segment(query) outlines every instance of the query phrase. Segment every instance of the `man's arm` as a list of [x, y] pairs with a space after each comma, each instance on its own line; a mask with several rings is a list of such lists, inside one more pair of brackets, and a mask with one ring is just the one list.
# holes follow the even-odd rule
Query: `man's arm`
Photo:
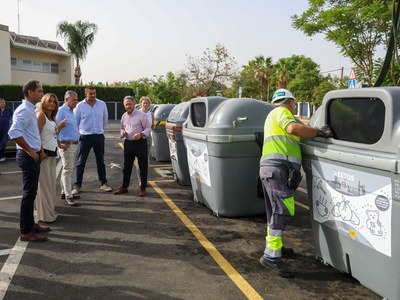
[[309, 127], [303, 124], [293, 122], [293, 123], [288, 124], [285, 129], [287, 133], [295, 135], [299, 137], [305, 138], [312, 137], [316, 137], [317, 135], [317, 129], [312, 127]]
[[22, 136], [20, 137], [14, 138], [14, 140], [24, 151], [28, 153], [28, 155], [34, 159], [36, 161], [38, 160], [39, 156], [26, 142], [24, 138]]
[[298, 123], [291, 123], [287, 125], [285, 130], [290, 134], [292, 134], [302, 138], [319, 137], [326, 138], [330, 138], [334, 137], [334, 135], [331, 128], [327, 125], [322, 126], [320, 129], [306, 126], [306, 125]]

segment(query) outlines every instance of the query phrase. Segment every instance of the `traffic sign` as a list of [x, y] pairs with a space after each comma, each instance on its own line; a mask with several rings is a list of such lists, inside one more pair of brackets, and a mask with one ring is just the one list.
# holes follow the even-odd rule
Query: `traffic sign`
[[353, 80], [348, 80], [348, 87], [351, 88], [356, 88], [356, 86], [357, 80], [355, 79], [351, 79]]
[[356, 76], [354, 68], [351, 68], [351, 73], [350, 71], [349, 79], [352, 80], [356, 79]]

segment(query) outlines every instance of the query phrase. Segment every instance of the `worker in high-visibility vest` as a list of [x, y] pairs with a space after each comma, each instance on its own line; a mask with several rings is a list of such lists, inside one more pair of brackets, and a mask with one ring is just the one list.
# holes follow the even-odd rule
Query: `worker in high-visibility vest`
[[293, 277], [293, 274], [284, 264], [281, 258], [295, 255], [293, 249], [284, 247], [282, 238], [287, 220], [295, 214], [295, 208], [294, 193], [301, 180], [301, 151], [299, 143], [300, 138], [306, 138], [319, 137], [328, 138], [333, 137], [332, 129], [326, 125], [319, 129], [306, 126], [294, 117], [296, 99], [291, 92], [285, 89], [279, 89], [273, 94], [272, 103], [275, 107], [267, 116], [264, 126], [264, 141], [261, 160], [260, 161], [260, 177], [263, 183], [264, 197], [266, 205], [267, 225], [266, 247], [263, 256], [259, 259], [262, 265], [269, 267], [279, 275], [288, 278]]

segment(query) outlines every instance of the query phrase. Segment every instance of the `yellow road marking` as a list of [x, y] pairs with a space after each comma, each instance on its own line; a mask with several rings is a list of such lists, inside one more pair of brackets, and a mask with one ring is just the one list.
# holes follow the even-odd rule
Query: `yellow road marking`
[[185, 215], [154, 181], [149, 181], [149, 183], [152, 187], [160, 196], [170, 208], [178, 217], [184, 224], [194, 235], [205, 249], [215, 261], [228, 276], [244, 294], [247, 298], [252, 299], [263, 299], [251, 285], [236, 271], [233, 267], [222, 255], [215, 247], [203, 234], [193, 222]]

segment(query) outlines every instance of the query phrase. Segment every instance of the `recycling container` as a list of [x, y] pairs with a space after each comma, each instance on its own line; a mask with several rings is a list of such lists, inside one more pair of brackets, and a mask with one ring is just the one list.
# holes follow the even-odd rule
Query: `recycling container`
[[309, 125], [319, 127], [325, 124], [330, 125], [334, 133], [334, 138], [327, 139], [317, 138], [302, 141], [303, 165], [306, 176], [308, 193], [310, 201], [313, 234], [317, 258], [339, 270], [350, 274], [362, 284], [383, 297], [390, 299], [400, 299], [399, 271], [400, 267], [400, 224], [400, 170], [400, 87], [395, 87], [338, 90], [327, 93], [320, 107], [310, 121]]
[[191, 99], [189, 106], [189, 116], [183, 127], [183, 134], [186, 147], [191, 183], [195, 201], [203, 203], [212, 210], [216, 216], [233, 217], [260, 215], [265, 214], [265, 206], [263, 198], [258, 192], [258, 182], [259, 164], [263, 140], [263, 127], [267, 115], [274, 107], [262, 101], [247, 98], [229, 99], [218, 97]]
[[184, 144], [182, 132], [182, 125], [187, 119], [189, 112], [189, 102], [182, 102], [174, 107], [171, 111], [167, 119], [166, 124], [166, 131], [168, 139], [169, 145], [170, 156], [172, 164], [175, 179], [180, 185], [187, 186], [191, 184], [187, 159], [187, 153], [186, 148]]
[[154, 118], [151, 134], [152, 138], [151, 154], [157, 161], [162, 162], [171, 162], [170, 158], [168, 140], [166, 133], [166, 129], [165, 127], [167, 118], [170, 112], [176, 104], [161, 104], [159, 105], [155, 105], [152, 110]]

